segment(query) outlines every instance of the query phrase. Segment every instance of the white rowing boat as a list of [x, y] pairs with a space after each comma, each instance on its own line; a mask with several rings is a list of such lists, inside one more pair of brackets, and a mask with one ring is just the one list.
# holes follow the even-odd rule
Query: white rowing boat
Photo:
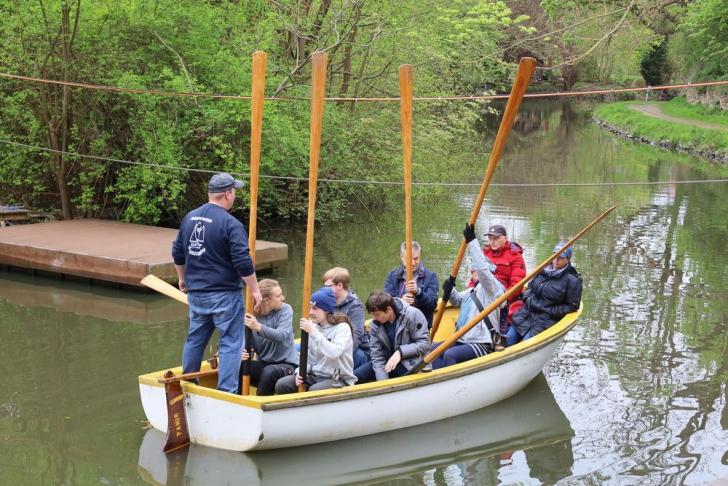
[[[147, 431], [139, 448], [138, 471], [144, 481], [153, 485], [197, 485], [220, 484], [271, 485], [294, 484], [298, 485], [345, 484], [379, 481], [404, 475], [415, 476], [437, 468], [474, 461], [484, 462], [477, 470], [488, 468], [487, 474], [496, 476], [501, 454], [516, 451], [523, 451], [532, 476], [545, 480], [557, 459], [563, 465], [561, 477], [567, 475], [573, 462], [570, 441], [574, 433], [566, 417], [555, 400], [544, 376], [540, 374], [524, 390], [510, 398], [492, 406], [446, 420], [401, 430], [347, 440], [287, 449], [244, 453], [213, 449], [192, 444], [189, 448], [170, 454], [163, 453], [164, 434], [154, 429]], [[544, 465], [538, 454], [547, 447], [549, 464]], [[466, 484], [479, 478], [464, 478]]]
[[[480, 358], [430, 372], [383, 381], [341, 388], [268, 397], [240, 396], [215, 390], [215, 376], [202, 379], [199, 385], [183, 381], [184, 404], [190, 440], [194, 444], [236, 451], [273, 449], [334, 441], [400, 429], [433, 422], [468, 413], [504, 400], [521, 390], [543, 369], [581, 313], [581, 309], [568, 315], [549, 329], [526, 341]], [[139, 384], [142, 403], [148, 420], [155, 429], [166, 432], [168, 423], [165, 387], [157, 381], [167, 370], [140, 375]], [[442, 340], [452, 333], [456, 308], [446, 313], [435, 340]], [[181, 373], [181, 368], [171, 370], [176, 374]]]

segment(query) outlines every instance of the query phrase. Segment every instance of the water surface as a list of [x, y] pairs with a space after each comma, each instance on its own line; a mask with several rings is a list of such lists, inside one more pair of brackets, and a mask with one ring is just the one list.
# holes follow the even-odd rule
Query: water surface
[[[619, 205], [614, 214], [576, 245], [573, 262], [584, 278], [584, 314], [537, 382], [499, 408], [479, 412], [446, 426], [439, 424], [312, 449], [319, 456], [331, 455], [330, 470], [316, 464], [317, 473], [336, 483], [365, 481], [392, 484], [540, 484], [701, 484], [714, 480], [728, 481], [728, 323], [728, 252], [728, 218], [724, 184], [652, 184], [658, 182], [724, 178], [727, 171], [689, 158], [625, 142], [592, 126], [583, 108], [561, 103], [529, 103], [523, 108], [478, 220], [479, 235], [493, 222], [505, 225], [512, 239], [524, 245], [526, 263], [531, 268], [547, 257], [555, 241], [575, 233], [613, 203]], [[306, 460], [305, 450], [244, 455], [197, 448], [168, 460], [153, 453], [155, 432], [146, 433], [135, 376], [178, 364], [186, 331], [185, 307], [159, 296], [0, 270], [0, 353], [4, 359], [4, 384], [0, 399], [0, 482], [11, 484], [134, 484], [153, 482], [204, 484], [253, 477], [265, 484], [276, 484], [276, 464]], [[317, 226], [314, 286], [325, 269], [338, 264], [351, 269], [355, 291], [362, 297], [382, 286], [386, 273], [398, 264], [398, 247], [404, 235], [403, 214], [362, 209], [346, 221]], [[460, 185], [438, 191], [420, 186], [415, 188], [414, 235], [423, 245], [424, 262], [441, 276], [447, 275], [478, 187]], [[260, 237], [289, 243], [290, 262], [266, 275], [278, 279], [299, 315], [305, 232], [300, 228], [276, 227]], [[462, 169], [442, 176], [444, 182], [477, 183], [482, 179], [494, 129], [491, 122], [478, 151], [465, 155]], [[356, 446], [383, 450], [377, 467], [363, 469], [371, 455], [357, 456]], [[407, 450], [396, 441], [438, 445], [442, 448]], [[570, 185], [536, 187], [519, 185], [544, 182]], [[384, 186], [381, 190], [401, 193], [401, 186]], [[414, 153], [416, 163], [427, 155]]]

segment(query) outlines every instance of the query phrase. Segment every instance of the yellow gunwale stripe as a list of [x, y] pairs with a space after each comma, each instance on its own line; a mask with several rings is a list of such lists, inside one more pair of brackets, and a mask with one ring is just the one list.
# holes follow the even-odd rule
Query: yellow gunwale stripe
[[[208, 397], [265, 411], [319, 404], [378, 395], [436, 383], [487, 369], [530, 354], [556, 340], [560, 339], [574, 327], [583, 310], [583, 303], [578, 311], [568, 314], [553, 326], [532, 338], [505, 349], [505, 350], [434, 371], [396, 378], [384, 381], [372, 382], [354, 386], [290, 394], [259, 397], [255, 396], [239, 396], [187, 382], [182, 382], [182, 388], [186, 393]], [[150, 386], [164, 387], [155, 380], [164, 374], [167, 369], [139, 376], [139, 383]], [[170, 369], [177, 374], [181, 373], [181, 367]], [[202, 369], [206, 369], [210, 366], [205, 362]]]

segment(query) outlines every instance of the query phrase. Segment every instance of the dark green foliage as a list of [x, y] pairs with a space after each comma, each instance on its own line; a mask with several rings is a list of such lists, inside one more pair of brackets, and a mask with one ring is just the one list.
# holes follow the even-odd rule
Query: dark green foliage
[[665, 39], [657, 45], [650, 51], [645, 54], [640, 63], [640, 72], [647, 85], [653, 86], [667, 84], [670, 76], [670, 71], [667, 53], [667, 40]]
[[[32, 76], [128, 88], [249, 95], [252, 52], [259, 49], [268, 52], [267, 96], [306, 97], [310, 94], [310, 68], [304, 59], [318, 48], [329, 52], [328, 96], [377, 96], [397, 93], [397, 67], [399, 63], [423, 61], [415, 68], [416, 95], [439, 95], [475, 91], [484, 84], [501, 89], [507, 85], [510, 68], [498, 59], [468, 65], [466, 77], [459, 74], [475, 50], [494, 50], [505, 26], [518, 23], [503, 1], [461, 0], [434, 8], [411, 0], [395, 5], [385, 1], [283, 2], [203, 2], [188, 0], [82, 2], [76, 27], [75, 16], [80, 0], [1, 2], [3, 48], [0, 52], [0, 71]], [[3, 144], [0, 153], [0, 203], [23, 203], [39, 209], [61, 209], [60, 186], [66, 187], [70, 199], [62, 207], [78, 216], [112, 217], [131, 222], [174, 225], [184, 212], [204, 201], [208, 171], [230, 171], [246, 177], [249, 171], [250, 101], [132, 94], [61, 87], [0, 79], [0, 138], [42, 147], [50, 146], [51, 134], [64, 136], [53, 146], [64, 151], [139, 162], [141, 166], [66, 156], [52, 160], [47, 152], [31, 151]], [[369, 180], [402, 180], [399, 104], [326, 103], [319, 178]], [[260, 218], [303, 219], [307, 205], [307, 182], [287, 179], [308, 177], [309, 103], [305, 100], [265, 102], [259, 209]], [[473, 129], [476, 110], [464, 105], [435, 104], [418, 106], [415, 116], [415, 179], [436, 181], [455, 142]], [[317, 219], [342, 218], [353, 204], [375, 209], [393, 202], [392, 193], [370, 184], [319, 183]], [[69, 32], [66, 52], [56, 42], [64, 30]], [[59, 120], [67, 120], [68, 130], [48, 128]], [[71, 18], [60, 14], [66, 5]]]

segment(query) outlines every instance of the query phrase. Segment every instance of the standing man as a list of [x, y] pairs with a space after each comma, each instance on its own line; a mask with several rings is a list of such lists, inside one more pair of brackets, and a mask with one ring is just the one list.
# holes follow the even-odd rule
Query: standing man
[[[526, 267], [522, 256], [523, 250], [521, 246], [508, 240], [505, 226], [496, 224], [490, 226], [487, 233], [488, 243], [482, 252], [496, 265], [495, 276], [507, 291], [526, 276]], [[505, 335], [509, 323], [515, 312], [522, 307], [521, 292], [508, 299], [508, 311], [501, 313], [500, 332]]]
[[353, 365], [355, 369], [369, 360], [369, 341], [364, 322], [364, 305], [353, 291], [348, 290], [351, 279], [349, 272], [346, 268], [340, 267], [333, 267], [325, 272], [322, 277], [322, 282], [325, 287], [329, 287], [333, 292], [336, 301], [335, 312], [348, 316], [351, 322], [353, 343]]
[[418, 309], [424, 314], [429, 328], [432, 324], [433, 314], [438, 302], [439, 283], [435, 273], [425, 267], [421, 260], [421, 245], [417, 242], [412, 240], [412, 257], [413, 279], [405, 283], [406, 273], [406, 242], [401, 243], [400, 250], [402, 265], [389, 273], [384, 284], [384, 291], [394, 297], [399, 297], [406, 303]]
[[218, 390], [236, 393], [238, 388], [238, 377], [244, 337], [244, 317], [243, 282], [251, 288], [255, 309], [260, 305], [262, 298], [258, 285], [253, 261], [250, 255], [246, 231], [242, 223], [228, 213], [234, 203], [237, 190], [245, 184], [226, 173], [212, 175], [208, 187], [208, 202], [187, 214], [182, 221], [177, 237], [173, 244], [172, 253], [179, 281], [179, 289], [188, 294], [190, 326], [188, 336], [183, 349], [183, 373], [199, 372], [204, 350], [215, 328], [219, 331], [219, 352]]

